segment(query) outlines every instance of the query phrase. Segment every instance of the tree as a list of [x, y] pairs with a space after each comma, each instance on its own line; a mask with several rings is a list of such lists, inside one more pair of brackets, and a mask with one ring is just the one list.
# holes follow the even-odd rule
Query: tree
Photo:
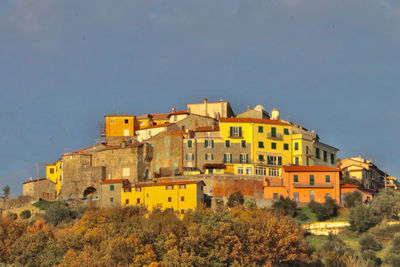
[[55, 226], [62, 221], [64, 221], [68, 222], [72, 220], [71, 213], [70, 209], [62, 202], [54, 202], [53, 204], [46, 209], [45, 213], [44, 218], [46, 222], [51, 223]]
[[365, 234], [359, 241], [359, 247], [361, 251], [367, 250], [378, 251], [382, 249], [382, 245], [372, 236], [368, 234]]
[[337, 215], [338, 206], [334, 200], [330, 198], [327, 198], [323, 204], [313, 201], [311, 201], [308, 205], [308, 206], [316, 215], [318, 220], [323, 221], [328, 219]]
[[366, 231], [377, 224], [379, 221], [378, 219], [373, 212], [373, 210], [368, 206], [363, 205], [359, 205], [355, 207], [350, 209], [349, 217], [350, 225], [350, 229], [354, 231], [357, 231], [361, 233]]
[[235, 192], [229, 196], [227, 204], [228, 207], [232, 207], [240, 205], [243, 205], [244, 201], [244, 198], [242, 193], [240, 192]]
[[7, 186], [4, 186], [2, 190], [3, 190], [3, 194], [2, 197], [3, 201], [6, 201], [8, 198], [10, 194], [10, 186], [6, 185]]
[[378, 195], [374, 197], [371, 203], [371, 208], [380, 219], [385, 219], [389, 220], [394, 218], [398, 218], [398, 216], [400, 212], [400, 193], [397, 191], [390, 189], [385, 189], [380, 191]]
[[346, 193], [344, 196], [344, 206], [347, 208], [351, 208], [362, 203], [362, 194], [358, 191], [356, 190], [350, 193]]
[[29, 210], [25, 210], [21, 212], [20, 215], [21, 218], [28, 219], [31, 217], [31, 211]]
[[292, 217], [296, 216], [297, 210], [297, 203], [294, 201], [287, 197], [285, 198], [281, 195], [278, 201], [274, 202], [272, 207], [276, 213], [281, 214], [286, 216], [290, 216]]

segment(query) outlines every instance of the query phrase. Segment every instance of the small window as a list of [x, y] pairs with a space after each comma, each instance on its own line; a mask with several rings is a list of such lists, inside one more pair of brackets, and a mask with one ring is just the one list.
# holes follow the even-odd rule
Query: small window
[[309, 195], [310, 202], [311, 200], [312, 202], [315, 198], [315, 194], [314, 190], [310, 190]]
[[295, 151], [299, 150], [299, 144], [300, 143], [296, 142], [294, 144], [294, 149]]
[[231, 141], [227, 140], [225, 142], [226, 147], [229, 148], [230, 146], [230, 142]]
[[110, 199], [110, 202], [114, 202], [114, 198], [112, 196]]
[[172, 190], [173, 189], [173, 185], [168, 185], [167, 187], [166, 185], [166, 190]]
[[149, 198], [149, 194], [147, 194], [146, 197]]
[[125, 189], [124, 187], [124, 192], [131, 192], [131, 188], [130, 187], [126, 187]]
[[289, 145], [290, 144], [284, 143], [283, 148], [284, 146], [284, 150], [289, 150]]
[[157, 152], [156, 154], [156, 158], [159, 159], [160, 157], [160, 152]]
[[310, 175], [309, 177], [310, 181], [310, 185], [314, 185], [314, 181], [315, 183], [314, 179], [314, 175]]
[[333, 154], [330, 155], [331, 164], [334, 164], [335, 162], [335, 155]]
[[326, 163], [327, 161], [327, 151], [323, 151], [323, 159]]
[[137, 198], [137, 202], [135, 203], [140, 204], [140, 198]]
[[168, 202], [172, 202], [172, 198], [170, 197], [168, 197]]
[[237, 167], [237, 174], [243, 174], [243, 167]]
[[187, 143], [188, 148], [191, 148], [192, 146], [192, 140], [188, 140]]
[[50, 168], [49, 170], [50, 174], [54, 174], [54, 168]]
[[275, 142], [272, 142], [271, 145], [271, 149], [276, 149], [277, 145]]
[[264, 148], [264, 143], [261, 141], [259, 141], [258, 144], [258, 148]]
[[276, 137], [277, 136], [276, 131], [276, 127], [271, 127], [271, 137]]
[[295, 165], [299, 165], [299, 157], [295, 157]]
[[320, 159], [320, 149], [318, 148], [316, 148], [316, 158], [319, 159]]
[[183, 203], [184, 199], [184, 196], [181, 196], [181, 200]]
[[273, 193], [273, 198], [274, 200], [278, 200], [278, 193]]
[[125, 204], [129, 204], [129, 199], [126, 199], [125, 202]]
[[136, 187], [135, 190], [137, 192], [141, 192], [141, 187]]
[[128, 118], [127, 120], [126, 118], [124, 121], [125, 124], [128, 124], [129, 122]]
[[332, 198], [331, 197], [330, 193], [325, 193], [324, 198], [325, 196], [325, 200]]
[[284, 128], [284, 135], [289, 135], [289, 129], [288, 128]]
[[246, 146], [246, 141], [244, 140], [242, 140], [241, 143], [242, 148], [245, 148]]
[[169, 152], [167, 150], [165, 153], [165, 157], [168, 158], [169, 158]]
[[326, 175], [325, 178], [325, 180], [328, 184], [330, 181], [330, 175]]
[[252, 175], [252, 167], [246, 167], [246, 175]]
[[114, 191], [114, 185], [110, 185], [110, 191]]
[[299, 175], [294, 175], [293, 180], [294, 183], [297, 183], [299, 181], [298, 176]]
[[179, 189], [186, 189], [186, 185], [184, 183], [183, 185], [179, 185]]
[[181, 211], [182, 216], [185, 212], [185, 210], [183, 208]]
[[265, 155], [258, 155], [258, 160], [261, 161], [265, 161], [264, 156]]
[[169, 142], [169, 138], [167, 138], [169, 137], [165, 138], [165, 143], [168, 144]]
[[263, 133], [263, 126], [258, 126], [258, 133]]

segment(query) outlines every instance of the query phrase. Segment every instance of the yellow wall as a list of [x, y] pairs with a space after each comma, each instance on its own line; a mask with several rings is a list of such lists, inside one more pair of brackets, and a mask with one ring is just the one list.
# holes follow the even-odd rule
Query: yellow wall
[[[136, 135], [135, 134], [134, 130], [135, 122], [135, 118], [134, 116], [126, 115], [127, 116], [121, 115], [108, 115], [110, 116], [105, 116], [106, 126], [106, 140], [110, 137], [132, 136]], [[126, 119], [128, 123], [124, 123]]]
[[135, 131], [141, 129], [148, 127], [151, 125], [151, 119], [149, 118], [145, 118], [147, 119], [137, 119], [135, 122]]
[[[130, 192], [125, 192], [123, 187], [121, 191], [121, 205], [127, 205], [125, 200], [129, 200], [129, 205], [136, 205], [140, 206], [142, 205], [150, 211], [156, 206], [160, 206], [162, 210], [169, 208], [171, 208], [181, 213], [181, 210], [195, 210], [200, 204], [203, 198], [202, 194], [203, 190], [202, 191], [203, 182], [195, 184], [185, 184], [186, 188], [180, 188], [180, 185], [171, 185], [174, 189], [167, 190], [167, 185], [140, 186], [132, 187]], [[136, 203], [138, 199], [140, 199], [140, 203]], [[170, 196], [171, 202], [167, 201]], [[182, 202], [181, 197], [185, 197]]]
[[51, 181], [55, 183], [56, 196], [58, 195], [61, 189], [62, 183], [62, 177], [61, 160], [59, 160], [54, 163], [55, 164], [47, 164], [46, 167], [46, 178]]

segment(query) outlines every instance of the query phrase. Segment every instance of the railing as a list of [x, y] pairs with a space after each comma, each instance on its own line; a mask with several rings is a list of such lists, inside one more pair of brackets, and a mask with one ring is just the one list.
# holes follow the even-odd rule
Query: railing
[[268, 139], [279, 140], [283, 140], [283, 135], [281, 134], [275, 133], [277, 134], [273, 135], [272, 134], [270, 131], [268, 134], [267, 132], [267, 137]]
[[305, 184], [293, 183], [293, 187], [301, 188], [302, 187], [319, 187], [330, 188], [334, 187], [334, 184], [311, 184], [313, 185], [309, 184]]

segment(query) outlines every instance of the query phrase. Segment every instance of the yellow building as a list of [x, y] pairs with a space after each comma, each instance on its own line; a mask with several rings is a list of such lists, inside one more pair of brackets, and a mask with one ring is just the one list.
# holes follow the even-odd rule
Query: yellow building
[[106, 140], [109, 140], [111, 136], [112, 137], [125, 137], [134, 136], [135, 134], [135, 117], [131, 115], [106, 115], [105, 118], [105, 136]]
[[165, 182], [155, 183], [129, 184], [124, 186], [121, 190], [121, 205], [133, 205], [146, 207], [150, 211], [155, 207], [159, 206], [163, 210], [171, 208], [183, 215], [188, 210], [194, 210], [204, 202], [203, 188], [206, 184], [202, 181], [181, 181], [177, 182]]
[[55, 196], [57, 197], [59, 194], [61, 189], [62, 183], [62, 163], [61, 158], [54, 163], [52, 164], [46, 164], [46, 179], [47, 179], [55, 183]]

